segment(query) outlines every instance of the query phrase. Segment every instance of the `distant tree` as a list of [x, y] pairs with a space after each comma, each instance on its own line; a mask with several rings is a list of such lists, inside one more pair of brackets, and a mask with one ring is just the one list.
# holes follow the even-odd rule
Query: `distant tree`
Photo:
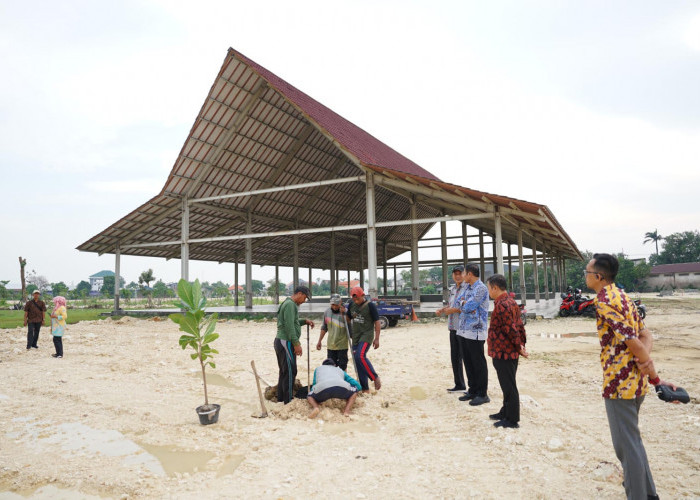
[[[268, 296], [273, 297], [286, 294], [285, 293], [286, 288], [284, 284], [279, 282], [273, 278], [267, 281], [268, 285], [266, 292]], [[277, 291], [275, 291], [275, 286], [276, 288]]]
[[159, 298], [165, 298], [168, 296], [168, 292], [169, 288], [167, 286], [162, 280], [159, 280], [154, 283], [152, 291], [154, 297]]
[[[104, 276], [103, 281], [102, 287], [100, 288], [100, 292], [103, 296], [108, 297], [114, 297], [115, 280], [115, 276]], [[120, 289], [123, 288], [125, 280], [120, 276]]]
[[124, 298], [126, 303], [129, 303], [133, 293], [131, 289], [127, 288], [122, 288], [124, 289], [120, 290], [120, 295]]
[[59, 283], [54, 283], [50, 284], [51, 291], [53, 296], [57, 296], [59, 295], [64, 296], [68, 295], [69, 290], [67, 286], [64, 282], [57, 282]]
[[0, 281], [0, 299], [5, 299], [9, 297], [9, 292], [6, 288], [6, 286], [9, 282], [9, 280], [2, 280], [4, 281]]
[[637, 264], [633, 261], [628, 259], [622, 254], [618, 254], [617, 256], [619, 264], [619, 268], [617, 276], [615, 280], [616, 283], [623, 286], [626, 291], [639, 291], [645, 285], [645, 279], [650, 275], [651, 267], [645, 262]]
[[652, 241], [655, 243], [656, 251], [657, 256], [659, 253], [658, 243], [659, 241], [665, 239], [660, 235], [658, 234], [658, 230], [656, 229], [652, 232], [646, 232], [645, 234], [645, 238], [643, 242], [643, 244], [645, 244]]
[[27, 277], [27, 281], [30, 285], [34, 285], [34, 290], [38, 289], [42, 293], [49, 289], [49, 283], [46, 277], [42, 275], [38, 275], [33, 269]]
[[694, 231], [687, 231], [674, 233], [664, 238], [663, 248], [660, 254], [650, 256], [651, 265], [696, 262], [700, 262], [700, 231]]
[[330, 284], [328, 281], [320, 280], [312, 285], [312, 296], [321, 296], [330, 295]]
[[216, 297], [225, 297], [229, 296], [229, 285], [221, 281], [217, 281], [211, 285], [211, 296]]
[[141, 273], [138, 279], [139, 286], [142, 292], [147, 298], [149, 308], [153, 308], [152, 295], [152, 291], [150, 287], [150, 283], [156, 279], [153, 274], [153, 270], [149, 268], [148, 270]]
[[255, 295], [259, 295], [264, 291], [265, 287], [265, 286], [263, 281], [252, 279], [254, 280], [251, 280], [252, 291]]
[[76, 298], [79, 297], [83, 296], [83, 291], [85, 292], [84, 296], [86, 296], [90, 294], [91, 288], [90, 283], [84, 280], [83, 280], [79, 282], [74, 291]]

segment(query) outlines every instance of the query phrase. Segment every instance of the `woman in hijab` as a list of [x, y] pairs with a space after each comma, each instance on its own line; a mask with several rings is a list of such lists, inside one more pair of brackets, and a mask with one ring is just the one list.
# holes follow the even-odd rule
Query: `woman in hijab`
[[63, 358], [63, 352], [62, 337], [65, 331], [66, 321], [67, 317], [66, 300], [63, 296], [57, 296], [53, 298], [54, 308], [51, 314], [51, 330], [52, 332], [54, 345], [56, 349], [56, 353], [51, 356], [55, 358]]

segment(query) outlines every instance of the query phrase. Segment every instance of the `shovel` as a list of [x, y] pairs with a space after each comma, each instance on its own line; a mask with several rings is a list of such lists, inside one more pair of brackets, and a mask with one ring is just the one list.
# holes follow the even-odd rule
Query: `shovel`
[[268, 416], [268, 415], [264, 401], [260, 384], [260, 378], [257, 373], [255, 366], [254, 361], [251, 361], [251, 365], [255, 378], [261, 406], [262, 412], [261, 414], [253, 414], [252, 416], [256, 418], [264, 418]]
[[310, 367], [310, 349], [309, 330], [309, 326], [307, 323], [307, 379], [307, 394], [311, 391], [311, 387], [310, 382], [311, 378]]

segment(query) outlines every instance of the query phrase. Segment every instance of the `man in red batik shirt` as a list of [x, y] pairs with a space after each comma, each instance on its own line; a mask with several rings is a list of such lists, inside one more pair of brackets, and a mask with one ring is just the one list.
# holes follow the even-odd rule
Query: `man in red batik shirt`
[[494, 427], [519, 428], [520, 412], [519, 394], [516, 383], [516, 375], [519, 356], [529, 356], [525, 350], [526, 334], [522, 321], [520, 309], [515, 301], [506, 291], [507, 284], [504, 275], [494, 274], [487, 279], [489, 295], [494, 301], [494, 308], [489, 326], [487, 340], [488, 354], [492, 359], [503, 394], [503, 405], [497, 414], [488, 415], [490, 419], [495, 420]]

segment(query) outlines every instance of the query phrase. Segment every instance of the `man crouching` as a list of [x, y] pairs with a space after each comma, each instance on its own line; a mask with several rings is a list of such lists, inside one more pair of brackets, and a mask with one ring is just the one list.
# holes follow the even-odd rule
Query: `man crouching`
[[319, 367], [315, 369], [312, 384], [312, 388], [307, 397], [308, 402], [314, 408], [308, 418], [315, 418], [320, 412], [319, 404], [331, 398], [343, 399], [347, 401], [343, 413], [346, 417], [350, 415], [350, 411], [361, 388], [359, 382], [354, 379], [336, 365], [334, 359], [328, 358]]

